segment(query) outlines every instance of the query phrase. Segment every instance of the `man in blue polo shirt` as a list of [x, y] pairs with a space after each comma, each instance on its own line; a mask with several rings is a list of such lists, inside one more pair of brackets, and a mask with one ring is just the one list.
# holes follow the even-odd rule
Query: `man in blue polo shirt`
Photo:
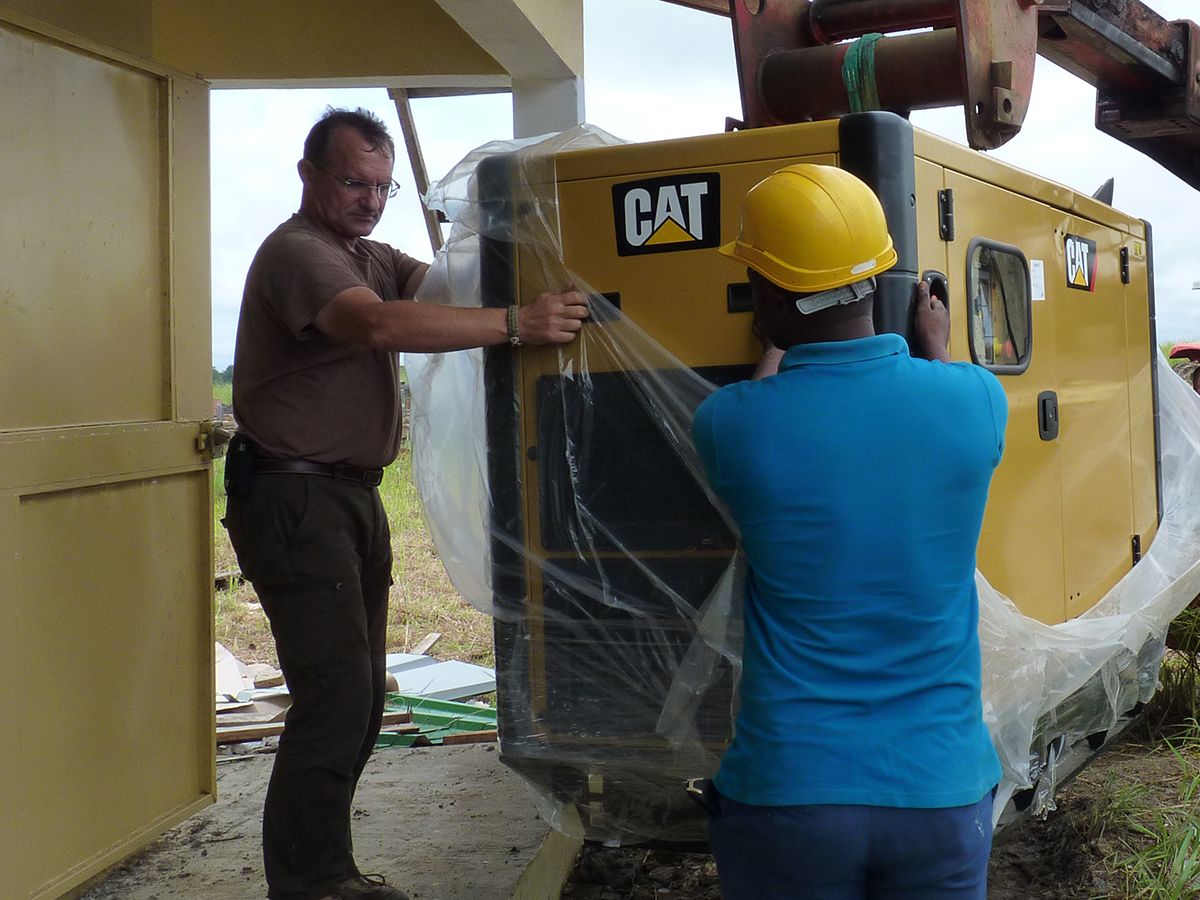
[[993, 792], [1002, 772], [982, 717], [975, 556], [990, 480], [1001, 454], [1008, 409], [995, 376], [976, 366], [948, 361], [949, 314], [923, 283], [918, 288], [913, 357], [901, 336], [873, 332], [873, 278], [897, 259], [878, 200], [865, 184], [839, 168], [802, 164], [783, 168], [754, 187], [743, 202], [741, 235], [720, 252], [749, 266], [757, 324], [781, 357], [776, 375], [723, 388], [708, 398], [694, 415], [694, 439], [711, 485], [736, 521], [750, 569], [745, 598], [745, 644], [735, 736], [716, 775], [710, 838], [727, 900], [781, 898], [924, 900], [985, 897]]

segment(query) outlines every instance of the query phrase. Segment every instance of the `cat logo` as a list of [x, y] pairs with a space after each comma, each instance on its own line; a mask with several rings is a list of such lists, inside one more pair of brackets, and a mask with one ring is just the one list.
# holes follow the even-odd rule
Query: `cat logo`
[[669, 176], [613, 185], [614, 220], [618, 255], [624, 256], [717, 247], [720, 242], [720, 182], [718, 173], [695, 173], [685, 175]]
[[1094, 292], [1096, 287], [1097, 263], [1096, 251], [1097, 247], [1096, 242], [1080, 236], [1068, 234], [1065, 237], [1065, 254], [1067, 286], [1073, 289]]

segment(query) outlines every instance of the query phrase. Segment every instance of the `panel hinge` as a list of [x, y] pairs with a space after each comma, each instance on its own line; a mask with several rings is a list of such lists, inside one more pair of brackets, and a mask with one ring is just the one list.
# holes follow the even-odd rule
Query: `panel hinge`
[[1120, 247], [1120, 275], [1122, 284], [1130, 284], [1130, 253], [1128, 247]]
[[940, 236], [943, 241], [950, 242], [955, 241], [954, 200], [954, 190], [948, 188], [938, 191], [939, 226]]
[[1136, 534], [1132, 536], [1131, 544], [1132, 552], [1132, 561], [1135, 566], [1138, 563], [1142, 557], [1141, 541], [1140, 534]]

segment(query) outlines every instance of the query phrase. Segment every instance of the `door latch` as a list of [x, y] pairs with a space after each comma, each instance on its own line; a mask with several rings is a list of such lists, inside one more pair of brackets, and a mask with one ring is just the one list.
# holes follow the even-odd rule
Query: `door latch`
[[1056, 439], [1059, 433], [1059, 420], [1057, 396], [1054, 391], [1043, 391], [1038, 395], [1037, 402], [1039, 436], [1044, 441], [1050, 441]]

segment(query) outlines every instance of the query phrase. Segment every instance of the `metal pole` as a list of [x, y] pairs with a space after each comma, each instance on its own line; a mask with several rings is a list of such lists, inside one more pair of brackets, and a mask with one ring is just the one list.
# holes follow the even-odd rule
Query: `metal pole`
[[[902, 112], [962, 103], [964, 89], [956, 29], [940, 29], [936, 31], [882, 38], [874, 47], [878, 92], [883, 109]], [[850, 44], [840, 44], [781, 51], [768, 56], [762, 63], [760, 78], [761, 100], [771, 116], [780, 121], [791, 122], [838, 117], [851, 111], [842, 73], [843, 62]]]
[[956, 27], [958, 18], [958, 0], [813, 0], [809, 16], [809, 28], [818, 43], [827, 44], [851, 37], [858, 37], [868, 32], [886, 33], [928, 27]]

